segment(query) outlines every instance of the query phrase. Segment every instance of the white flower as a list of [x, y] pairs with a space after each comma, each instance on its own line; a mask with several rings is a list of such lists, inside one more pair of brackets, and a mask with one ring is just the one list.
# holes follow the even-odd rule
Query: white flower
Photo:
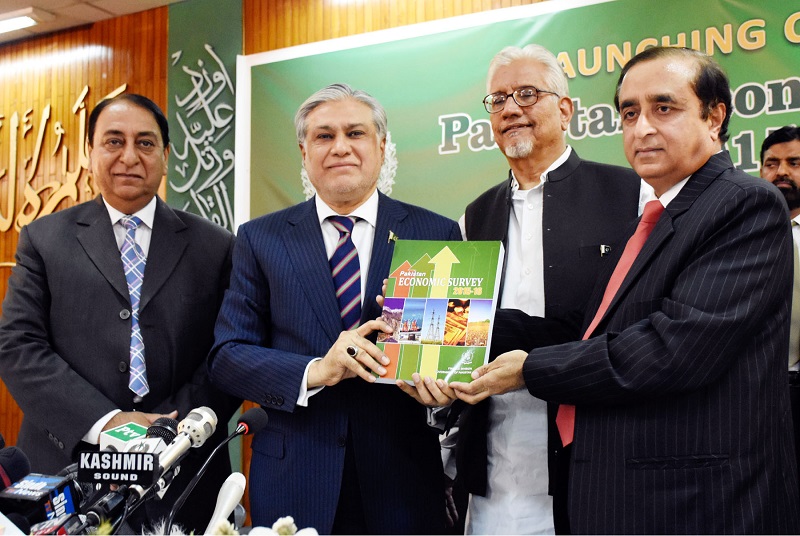
[[272, 525], [272, 530], [279, 535], [286, 536], [296, 535], [298, 529], [294, 522], [293, 517], [289, 516], [278, 518], [278, 520]]
[[305, 528], [298, 531], [293, 519], [290, 515], [279, 519], [275, 522], [271, 528], [263, 527], [254, 527], [248, 532], [252, 536], [284, 536], [288, 535], [301, 536], [318, 536], [318, 532], [312, 528]]

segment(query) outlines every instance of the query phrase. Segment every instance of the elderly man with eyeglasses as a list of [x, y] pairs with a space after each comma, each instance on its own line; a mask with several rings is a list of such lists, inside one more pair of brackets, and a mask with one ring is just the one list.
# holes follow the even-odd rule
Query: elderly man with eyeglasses
[[[463, 237], [470, 240], [502, 240], [507, 250], [500, 299], [492, 346], [492, 357], [509, 350], [534, 348], [579, 339], [585, 308], [600, 269], [613, 248], [624, 247], [623, 234], [652, 192], [631, 169], [583, 161], [564, 139], [574, 110], [565, 73], [551, 52], [532, 43], [523, 48], [508, 47], [499, 52], [490, 63], [484, 104], [489, 115], [495, 140], [511, 168], [507, 179], [486, 191], [467, 207], [461, 222]], [[459, 414], [456, 451], [458, 480], [470, 492], [466, 531], [475, 534], [569, 533], [566, 511], [567, 459], [555, 426], [556, 409], [522, 389], [488, 399], [479, 405], [466, 408]], [[458, 401], [451, 412], [459, 412]]]

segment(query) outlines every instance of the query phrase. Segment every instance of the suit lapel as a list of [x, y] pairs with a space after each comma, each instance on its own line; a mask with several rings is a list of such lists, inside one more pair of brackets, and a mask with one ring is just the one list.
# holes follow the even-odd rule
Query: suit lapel
[[676, 198], [669, 203], [632, 265], [606, 312], [604, 318], [608, 317], [627, 292], [631, 286], [639, 277], [655, 256], [662, 246], [675, 233], [674, 224], [675, 220], [688, 210], [705, 189], [724, 171], [732, 166], [728, 152], [724, 151], [711, 157], [707, 163], [691, 176]]
[[342, 330], [342, 325], [339, 307], [335, 294], [335, 290], [313, 198], [300, 205], [286, 218], [289, 226], [284, 238], [284, 246], [297, 275], [300, 290], [305, 296], [319, 322], [332, 341], [336, 340]]
[[401, 239], [413, 233], [403, 223], [408, 213], [403, 206], [383, 194], [379, 194], [379, 204], [372, 253], [370, 262], [368, 279], [366, 287], [366, 294], [363, 298], [362, 315], [362, 323], [375, 318], [381, 314], [374, 297], [381, 293], [383, 281], [388, 275], [395, 242], [389, 242], [389, 232], [391, 231]]
[[140, 311], [145, 309], [148, 304], [163, 286], [183, 255], [187, 245], [187, 239], [180, 233], [187, 228], [182, 221], [163, 200], [157, 199], [152, 235], [146, 264], [140, 304]]
[[89, 258], [117, 292], [126, 300], [130, 299], [119, 250], [117, 246], [109, 216], [101, 197], [97, 197], [94, 201], [83, 204], [83, 210], [77, 221], [79, 227], [76, 234], [76, 238]]

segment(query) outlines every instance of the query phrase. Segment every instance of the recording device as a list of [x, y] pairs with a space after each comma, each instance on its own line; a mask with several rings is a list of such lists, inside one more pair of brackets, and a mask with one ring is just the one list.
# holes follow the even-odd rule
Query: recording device
[[217, 417], [213, 410], [207, 407], [200, 407], [191, 411], [178, 425], [178, 433], [169, 445], [159, 454], [158, 461], [162, 477], [173, 465], [178, 463], [188, 452], [190, 448], [197, 448], [201, 446], [213, 435], [217, 425]]
[[129, 442], [146, 436], [148, 428], [134, 422], [127, 423], [105, 431], [100, 434], [100, 439], [99, 443], [100, 451], [113, 452], [119, 452], [124, 451]]
[[164, 530], [165, 534], [169, 534], [171, 529], [174, 518], [177, 512], [182, 506], [203, 475], [215, 455], [234, 438], [241, 435], [256, 433], [265, 427], [268, 421], [268, 415], [262, 408], [257, 406], [247, 411], [238, 419], [236, 428], [233, 433], [220, 443], [211, 453], [193, 478], [178, 498], [172, 508], [166, 522]]
[[243, 474], [238, 472], [233, 472], [224, 482], [219, 491], [214, 511], [210, 520], [203, 534], [215, 534], [214, 530], [218, 524], [227, 519], [233, 511], [243, 496], [246, 484], [246, 480]]
[[76, 513], [66, 514], [54, 519], [38, 523], [30, 527], [28, 533], [34, 535], [63, 535], [86, 534], [86, 516]]
[[[151, 482], [142, 481], [131, 485], [122, 485], [117, 490], [107, 493], [86, 510], [86, 523], [88, 527], [96, 527], [104, 520], [110, 520], [115, 530], [124, 521], [128, 514], [156, 495], [163, 496], [179, 469], [179, 463], [188, 452], [189, 448], [202, 446], [213, 434], [217, 423], [217, 417], [211, 408], [201, 407], [191, 411], [184, 420], [177, 424], [177, 434], [175, 434], [175, 419], [159, 418], [147, 430], [144, 436], [135, 439], [125, 446], [126, 452], [105, 454], [126, 456], [131, 454], [138, 455], [155, 456], [155, 479]], [[170, 438], [169, 444], [158, 446], [164, 443], [164, 438]], [[151, 452], [136, 452], [141, 450], [148, 450]]]
[[21, 450], [16, 447], [8, 447], [0, 449], [0, 490], [4, 489], [23, 477], [30, 472], [30, 463], [27, 457]]
[[63, 515], [77, 512], [79, 508], [79, 499], [80, 495], [73, 480], [62, 476], [52, 476], [35, 473], [29, 473], [9, 486], [0, 493], [0, 511], [7, 515], [14, 513], [24, 516], [29, 525], [56, 518]]

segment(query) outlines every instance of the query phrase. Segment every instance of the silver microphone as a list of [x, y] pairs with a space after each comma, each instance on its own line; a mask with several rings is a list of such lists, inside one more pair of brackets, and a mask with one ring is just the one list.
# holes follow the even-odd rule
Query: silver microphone
[[178, 433], [171, 443], [159, 454], [158, 461], [162, 475], [166, 472], [184, 456], [190, 448], [197, 448], [203, 445], [214, 433], [217, 425], [217, 417], [213, 410], [207, 407], [200, 407], [191, 411], [178, 425]]
[[246, 482], [244, 475], [238, 472], [233, 472], [225, 481], [221, 487], [218, 495], [214, 512], [210, 521], [203, 534], [214, 534], [218, 524], [227, 518], [235, 508], [241, 499], [244, 493]]

